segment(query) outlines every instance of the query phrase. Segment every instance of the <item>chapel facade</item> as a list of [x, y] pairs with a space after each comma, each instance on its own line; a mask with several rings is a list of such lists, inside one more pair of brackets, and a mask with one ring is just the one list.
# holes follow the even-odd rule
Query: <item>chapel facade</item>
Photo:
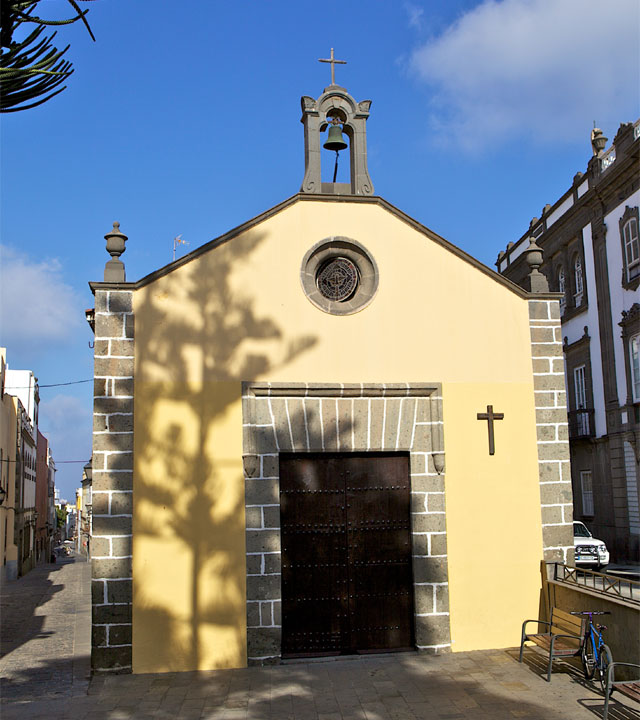
[[[334, 81], [318, 98], [302, 97], [306, 169], [300, 193], [138, 281], [126, 282], [121, 256], [127, 239], [116, 224], [106, 238], [110, 256], [103, 281], [90, 283], [95, 296], [95, 366], [92, 571], [93, 669], [137, 673], [240, 667], [291, 658], [414, 649], [433, 653], [515, 645], [523, 618], [538, 616], [541, 560], [571, 562], [573, 549], [571, 487], [558, 294], [547, 291], [537, 251], [531, 251], [527, 290], [491, 270], [375, 194], [367, 167], [366, 127], [371, 101], [357, 101]], [[349, 183], [322, 182], [322, 133], [328, 129], [349, 158]]]

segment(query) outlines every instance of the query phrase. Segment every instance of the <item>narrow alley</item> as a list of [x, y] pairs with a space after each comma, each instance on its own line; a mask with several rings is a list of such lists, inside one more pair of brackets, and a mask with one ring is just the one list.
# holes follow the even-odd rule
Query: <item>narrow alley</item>
[[18, 580], [4, 583], [0, 596], [0, 668], [2, 704], [25, 701], [49, 703], [55, 699], [86, 696], [89, 683], [90, 667], [90, 564], [80, 557], [61, 558], [55, 563], [38, 566]]

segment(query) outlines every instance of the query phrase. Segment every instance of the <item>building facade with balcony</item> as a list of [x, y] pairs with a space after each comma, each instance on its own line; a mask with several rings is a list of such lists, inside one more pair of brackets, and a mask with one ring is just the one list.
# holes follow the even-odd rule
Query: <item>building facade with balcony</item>
[[22, 576], [34, 567], [36, 560], [36, 483], [39, 389], [37, 379], [31, 371], [7, 369], [5, 373], [5, 392], [12, 397], [16, 415], [17, 427], [17, 444], [14, 476], [15, 486], [14, 509], [14, 541], [17, 547], [17, 575]]
[[640, 559], [639, 469], [640, 449], [640, 279], [639, 215], [640, 197], [640, 120], [621, 125], [611, 146], [607, 149], [607, 139], [598, 128], [591, 133], [593, 154], [584, 173], [577, 173], [569, 190], [552, 205], [544, 206], [541, 218], [533, 218], [527, 232], [498, 255], [497, 270], [519, 284], [524, 284], [529, 268], [525, 258], [533, 240], [543, 251], [542, 270], [552, 290], [562, 293], [561, 312], [565, 372], [575, 518], [583, 520], [596, 536], [606, 541], [616, 561]]
[[19, 398], [14, 397], [14, 402], [17, 406], [18, 428], [18, 448], [15, 478], [15, 496], [16, 518], [14, 530], [14, 536], [18, 549], [18, 576], [23, 576], [36, 565], [36, 480], [37, 448], [34, 427], [28, 414]]
[[36, 564], [49, 563], [53, 549], [53, 534], [55, 526], [55, 522], [53, 518], [54, 508], [53, 504], [55, 467], [47, 438], [38, 430], [37, 437], [36, 493], [36, 531], [35, 546]]
[[55, 545], [55, 536], [57, 528], [57, 520], [55, 500], [55, 480], [56, 466], [51, 452], [51, 448], [49, 445], [48, 454], [48, 481], [47, 486], [48, 490], [47, 507], [47, 521], [50, 529], [51, 545], [52, 552]]

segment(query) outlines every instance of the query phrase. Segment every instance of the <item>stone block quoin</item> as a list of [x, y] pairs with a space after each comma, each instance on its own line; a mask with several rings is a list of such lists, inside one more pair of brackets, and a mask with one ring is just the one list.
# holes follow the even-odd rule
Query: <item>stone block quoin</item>
[[93, 420], [93, 452], [92, 621], [92, 667], [94, 672], [130, 673], [132, 669], [132, 527], [133, 505], [133, 392], [135, 345], [132, 289], [105, 288], [95, 287], [94, 403]]
[[573, 564], [573, 506], [568, 435], [567, 406], [562, 347], [562, 339], [559, 304], [556, 299], [529, 299], [529, 310], [536, 421], [543, 543], [543, 556], [546, 561]]

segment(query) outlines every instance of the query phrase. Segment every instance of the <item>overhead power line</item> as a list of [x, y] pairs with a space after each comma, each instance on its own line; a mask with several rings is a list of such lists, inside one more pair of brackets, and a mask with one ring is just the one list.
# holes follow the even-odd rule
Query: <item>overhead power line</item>
[[80, 384], [84, 383], [93, 382], [93, 378], [90, 379], [73, 381], [62, 383], [51, 384], [39, 385], [40, 388], [56, 387], [76, 384]]
[[[86, 464], [89, 460], [54, 460], [55, 465], [62, 464], [71, 464], [82, 463]], [[18, 460], [3, 458], [0, 462], [13, 463], [19, 462]]]
[[[93, 378], [90, 379], [82, 380], [51, 384], [38, 384], [39, 389], [45, 388], [65, 386], [93, 382]], [[24, 389], [30, 389], [34, 386], [11, 386], [4, 389], [7, 393], [11, 390]]]

